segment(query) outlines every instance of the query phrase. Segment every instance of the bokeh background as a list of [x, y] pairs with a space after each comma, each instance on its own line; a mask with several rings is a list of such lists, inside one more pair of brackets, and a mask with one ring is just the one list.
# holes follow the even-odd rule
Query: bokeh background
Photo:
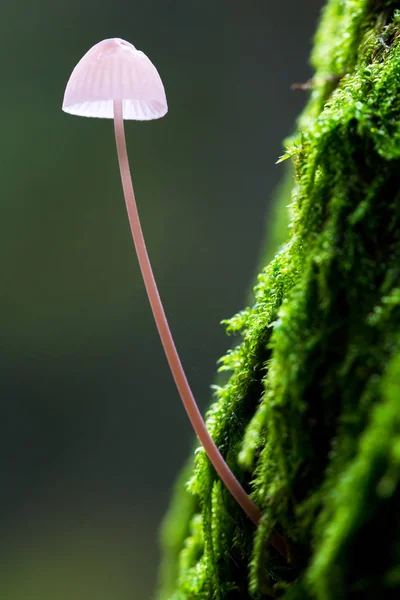
[[290, 90], [291, 84], [309, 79], [308, 57], [322, 0], [271, 2], [264, 0], [141, 0], [84, 0], [16, 0], [1, 3], [0, 30], [1, 47], [0, 240], [0, 387], [1, 401], [0, 452], [0, 598], [7, 600], [108, 600], [149, 599], [154, 594], [159, 556], [158, 531], [176, 475], [192, 448], [193, 436], [166, 365], [147, 302], [134, 253], [122, 197], [111, 122], [73, 117], [60, 111], [64, 88], [72, 68], [90, 46], [104, 38], [116, 36], [129, 40], [149, 55], [164, 79], [170, 110], [166, 118], [150, 123], [126, 124], [132, 171], [149, 250], [170, 323], [196, 397], [203, 411], [210, 400], [217, 360], [231, 344], [219, 322], [244, 307], [260, 261], [267, 221], [273, 218], [270, 201], [285, 168], [274, 164], [307, 96]]

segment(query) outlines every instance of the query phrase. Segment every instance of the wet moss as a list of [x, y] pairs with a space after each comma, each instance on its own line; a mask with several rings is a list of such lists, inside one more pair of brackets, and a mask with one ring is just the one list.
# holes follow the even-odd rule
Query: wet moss
[[[227, 321], [227, 332], [242, 335], [242, 342], [221, 360], [220, 370], [232, 372], [227, 385], [215, 389], [215, 399], [208, 413], [208, 427], [235, 474], [252, 495], [265, 516], [256, 531], [220, 483], [202, 449], [198, 449], [186, 492], [195, 498], [190, 510], [169, 520], [169, 536], [182, 529], [188, 534], [169, 550], [170, 565], [179, 565], [176, 578], [164, 586], [162, 599], [186, 600], [283, 597], [293, 599], [335, 600], [398, 595], [400, 588], [400, 528], [399, 523], [400, 473], [400, 2], [379, 0], [330, 0], [326, 5], [316, 37], [312, 59], [315, 75], [309, 103], [298, 123], [298, 133], [286, 143], [297, 174], [291, 198], [291, 220], [287, 242], [258, 278], [254, 305]], [[271, 532], [281, 533], [289, 544], [288, 559], [281, 556], [270, 546]], [[176, 503], [183, 502], [178, 492]]]

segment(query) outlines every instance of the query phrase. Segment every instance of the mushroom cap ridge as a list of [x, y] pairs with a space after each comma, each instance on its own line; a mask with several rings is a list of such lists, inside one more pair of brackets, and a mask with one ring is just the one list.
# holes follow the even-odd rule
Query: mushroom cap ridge
[[131, 44], [119, 38], [110, 38], [102, 41], [95, 45], [86, 53], [73, 70], [66, 87], [62, 108], [65, 112], [81, 116], [103, 118], [114, 118], [114, 100], [123, 100], [123, 118], [130, 120], [148, 120], [160, 118], [166, 114], [168, 110], [164, 87], [156, 68], [146, 55]]

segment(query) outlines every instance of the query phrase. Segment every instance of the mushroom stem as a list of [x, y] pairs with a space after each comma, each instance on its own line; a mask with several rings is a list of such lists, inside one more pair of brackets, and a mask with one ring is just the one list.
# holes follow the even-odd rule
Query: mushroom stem
[[122, 183], [131, 230], [142, 274], [153, 314], [169, 365], [184, 406], [195, 431], [217, 473], [233, 496], [251, 520], [257, 525], [261, 517], [261, 512], [245, 491], [229, 468], [210, 435], [198, 408], [185, 374], [172, 337], [152, 270], [143, 235], [133, 189], [126, 146], [123, 117], [123, 105], [122, 100], [114, 100], [114, 126], [117, 150]]

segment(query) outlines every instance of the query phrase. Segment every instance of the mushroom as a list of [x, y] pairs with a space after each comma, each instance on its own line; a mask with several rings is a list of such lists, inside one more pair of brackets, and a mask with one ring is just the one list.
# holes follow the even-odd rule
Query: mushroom
[[194, 429], [216, 471], [230, 492], [251, 520], [257, 525], [262, 514], [248, 495], [230, 470], [208, 431], [194, 398], [185, 374], [169, 328], [149, 259], [141, 227], [130, 173], [124, 129], [124, 119], [135, 120], [148, 120], [160, 118], [166, 114], [168, 109], [164, 88], [156, 68], [144, 53], [138, 50], [131, 44], [119, 38], [105, 39], [92, 47], [83, 57], [73, 71], [67, 84], [62, 108], [67, 113], [82, 116], [114, 119], [114, 127], [121, 178], [131, 230], [142, 274], [152, 310], [169, 365], [184, 406]]

